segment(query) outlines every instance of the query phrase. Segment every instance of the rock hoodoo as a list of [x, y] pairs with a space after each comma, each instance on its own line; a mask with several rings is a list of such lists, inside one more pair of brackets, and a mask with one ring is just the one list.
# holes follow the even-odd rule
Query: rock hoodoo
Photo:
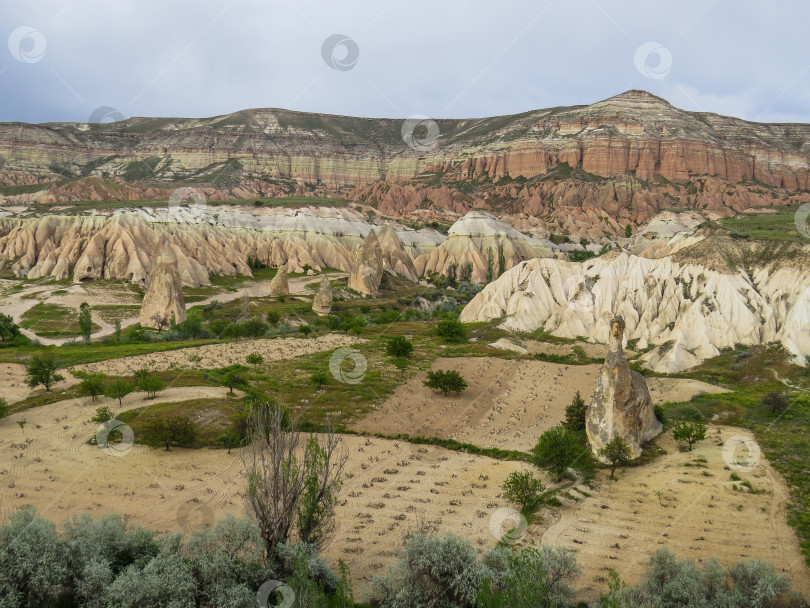
[[313, 312], [319, 315], [328, 315], [331, 311], [333, 297], [331, 284], [325, 274], [322, 278], [318, 289], [314, 296], [312, 308]]
[[383, 275], [384, 267], [382, 250], [375, 231], [371, 230], [366, 237], [362, 245], [355, 253], [354, 261], [348, 283], [348, 287], [364, 295], [376, 296], [379, 292], [379, 286]]
[[394, 274], [405, 277], [415, 282], [419, 281], [419, 275], [415, 267], [412, 259], [406, 250], [402, 242], [391, 224], [385, 224], [379, 231], [378, 238], [383, 256], [383, 260], [384, 268]]
[[288, 274], [285, 266], [281, 266], [273, 278], [270, 283], [270, 296], [273, 297], [289, 295]]
[[186, 311], [182, 288], [183, 284], [178, 271], [178, 261], [174, 251], [168, 243], [164, 242], [156, 259], [152, 265], [147, 281], [147, 287], [140, 314], [140, 324], [144, 327], [151, 327], [161, 329], [167, 327], [173, 316], [176, 323], [182, 323], [186, 318]]
[[600, 373], [594, 393], [586, 414], [586, 431], [593, 453], [597, 454], [599, 450], [617, 436], [623, 437], [632, 448], [634, 458], [640, 455], [642, 445], [662, 431], [662, 425], [655, 415], [651, 398], [644, 379], [638, 372], [631, 370], [625, 358], [622, 347], [625, 324], [622, 316], [617, 316], [612, 319], [610, 326], [608, 353]]

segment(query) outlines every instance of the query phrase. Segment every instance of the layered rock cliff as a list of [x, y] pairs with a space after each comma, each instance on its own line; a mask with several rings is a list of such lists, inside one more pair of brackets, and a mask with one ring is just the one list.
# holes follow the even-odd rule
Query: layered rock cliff
[[793, 200], [810, 200], [810, 126], [803, 124], [762, 124], [706, 113], [685, 112], [644, 91], [630, 91], [591, 105], [545, 109], [504, 117], [437, 121], [440, 134], [437, 147], [428, 153], [408, 147], [401, 136], [402, 120], [353, 118], [267, 109], [248, 110], [206, 119], [135, 118], [111, 124], [0, 124], [0, 184], [11, 201], [126, 200], [166, 198], [177, 185], [193, 184], [203, 189], [208, 199], [296, 196], [335, 196], [365, 201], [394, 217], [449, 211], [460, 215], [478, 207], [502, 214], [542, 218], [549, 228], [593, 238], [620, 233], [627, 223], [640, 224], [664, 207], [680, 206], [728, 212]]

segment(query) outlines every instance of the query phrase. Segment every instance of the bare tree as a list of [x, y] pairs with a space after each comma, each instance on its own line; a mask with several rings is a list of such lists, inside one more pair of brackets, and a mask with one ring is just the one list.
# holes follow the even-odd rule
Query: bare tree
[[151, 320], [154, 324], [159, 334], [170, 325], [167, 317], [164, 313], [157, 312], [152, 315]]
[[294, 424], [288, 422], [281, 405], [263, 402], [252, 405], [247, 422], [247, 438], [249, 442], [241, 456], [248, 483], [245, 495], [248, 507], [258, 520], [267, 558], [271, 557], [277, 544], [287, 542], [295, 531], [300, 541], [313, 544], [320, 548], [335, 530], [334, 509], [341, 484], [341, 477], [348, 455], [341, 445], [341, 438], [329, 427], [324, 433], [305, 435], [297, 431]]

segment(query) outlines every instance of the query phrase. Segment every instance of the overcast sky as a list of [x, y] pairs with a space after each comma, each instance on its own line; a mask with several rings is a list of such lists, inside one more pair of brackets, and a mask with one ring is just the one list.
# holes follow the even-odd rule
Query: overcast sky
[[466, 0], [378, 0], [374, 1], [266, 0], [5, 0], [0, 6], [0, 37], [9, 43], [0, 47], [0, 121], [88, 121], [99, 107], [114, 108], [121, 116], [213, 116], [253, 107], [279, 107], [304, 111], [376, 117], [405, 117], [417, 114], [438, 118], [500, 115], [553, 106], [591, 103], [632, 88], [644, 88], [680, 107], [772, 122], [810, 122], [810, 3], [806, 0], [674, 0], [556, 0], [481, 2]]

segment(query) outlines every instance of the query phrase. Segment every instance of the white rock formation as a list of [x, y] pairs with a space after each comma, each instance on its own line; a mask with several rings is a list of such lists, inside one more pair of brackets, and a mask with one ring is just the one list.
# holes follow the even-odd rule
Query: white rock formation
[[419, 275], [417, 272], [412, 259], [406, 250], [402, 242], [391, 224], [385, 224], [379, 231], [377, 235], [383, 258], [384, 270], [396, 275], [402, 276], [415, 282], [419, 280]]
[[805, 355], [810, 353], [810, 271], [784, 265], [776, 270], [764, 267], [754, 269], [751, 277], [744, 273], [726, 274], [695, 264], [680, 264], [669, 258], [650, 259], [614, 252], [579, 264], [552, 259], [536, 259], [520, 263], [481, 291], [464, 309], [460, 317], [463, 322], [486, 321], [506, 316], [502, 326], [511, 330], [529, 332], [539, 328], [562, 337], [586, 336], [601, 343], [608, 342], [608, 320], [620, 314], [626, 322], [625, 338], [637, 341], [636, 348], [657, 347], [643, 356], [646, 366], [658, 372], [671, 373], [682, 371], [718, 354], [720, 349], [740, 344], [759, 344], [778, 341], [802, 364]]
[[414, 263], [420, 275], [430, 272], [446, 275], [450, 265], [456, 263], [459, 275], [464, 265], [472, 264], [472, 281], [480, 283], [485, 282], [487, 278], [490, 254], [494, 278], [499, 275], [499, 256], [503, 257], [505, 269], [509, 269], [521, 261], [539, 257], [551, 257], [552, 253], [542, 242], [519, 232], [496, 218], [491, 213], [480, 211], [471, 211], [452, 225], [448, 232], [448, 238], [431, 253], [417, 257]]
[[356, 250], [351, 273], [348, 280], [348, 287], [363, 295], [376, 296], [379, 292], [379, 288], [384, 271], [383, 256], [380, 244], [375, 231], [371, 230], [361, 246]]
[[313, 301], [312, 310], [317, 314], [321, 316], [330, 314], [333, 301], [333, 295], [332, 288], [327, 276], [323, 275], [319, 287], [314, 296]]
[[281, 266], [277, 271], [270, 283], [269, 289], [271, 297], [285, 296], [289, 294], [288, 273], [286, 267]]

